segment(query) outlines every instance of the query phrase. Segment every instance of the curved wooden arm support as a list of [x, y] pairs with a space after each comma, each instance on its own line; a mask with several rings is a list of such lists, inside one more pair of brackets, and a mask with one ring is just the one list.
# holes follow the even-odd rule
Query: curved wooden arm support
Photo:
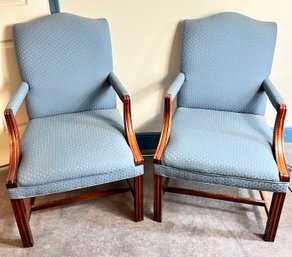
[[159, 142], [158, 147], [154, 156], [154, 163], [157, 164], [162, 164], [162, 156], [166, 147], [167, 146], [170, 135], [172, 119], [172, 98], [170, 94], [166, 94], [165, 99], [164, 116], [162, 132], [160, 137], [160, 141]]
[[6, 187], [9, 188], [17, 187], [17, 172], [21, 157], [21, 141], [19, 132], [15, 117], [12, 110], [11, 109], [7, 109], [3, 112], [5, 117], [8, 130], [10, 139], [10, 161], [8, 174], [7, 178]]
[[123, 99], [124, 120], [125, 135], [132, 152], [134, 158], [134, 162], [136, 166], [140, 165], [144, 163], [144, 160], [140, 151], [136, 138], [133, 128], [132, 124], [131, 109], [131, 104], [130, 97], [129, 95], [125, 95]]
[[277, 114], [274, 128], [273, 141], [273, 148], [274, 154], [278, 168], [279, 171], [280, 181], [287, 182], [291, 181], [290, 180], [290, 176], [287, 168], [285, 159], [284, 154], [283, 131], [284, 133], [284, 123], [287, 110], [287, 108], [285, 104], [281, 104], [277, 112]]

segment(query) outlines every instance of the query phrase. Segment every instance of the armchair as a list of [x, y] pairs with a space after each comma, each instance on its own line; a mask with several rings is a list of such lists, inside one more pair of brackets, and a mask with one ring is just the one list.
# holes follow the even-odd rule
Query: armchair
[[[264, 237], [265, 241], [274, 241], [290, 177], [286, 165], [283, 153], [283, 129], [286, 111], [286, 105], [269, 78], [276, 39], [276, 24], [269, 22], [261, 22], [236, 13], [221, 13], [202, 19], [184, 21], [181, 43], [181, 72], [170, 87], [165, 97], [165, 103], [163, 127], [159, 143], [154, 158], [154, 220], [162, 222], [162, 206], [164, 193], [168, 192], [216, 199], [260, 206], [264, 206], [268, 217]], [[260, 192], [261, 199], [240, 198], [232, 196], [169, 186], [170, 179], [181, 179], [216, 185], [256, 190]], [[277, 112], [277, 116], [273, 133], [265, 120], [264, 116], [267, 95]], [[172, 102], [177, 96], [177, 108], [172, 118]], [[273, 192], [273, 197], [270, 205], [265, 191]]]
[[[143, 221], [143, 165], [144, 161], [138, 146], [132, 125], [130, 97], [122, 84], [112, 70], [112, 61], [109, 28], [106, 20], [102, 19], [95, 20], [64, 13], [60, 13], [37, 19], [31, 22], [15, 25], [13, 29], [15, 47], [20, 70], [23, 81], [18, 90], [7, 106], [4, 113], [10, 137], [11, 147], [9, 172], [6, 184], [10, 195], [12, 205], [22, 242], [24, 247], [33, 247], [33, 239], [29, 223], [31, 211], [35, 211], [47, 208], [90, 200], [124, 192], [131, 192], [134, 197], [134, 221]], [[123, 180], [128, 183], [121, 188], [97, 192], [75, 198], [69, 198], [43, 204], [35, 204], [36, 197], [46, 195], [66, 192], [113, 182]], [[30, 119], [22, 139], [20, 138], [15, 118], [16, 114], [25, 98]], [[124, 113], [123, 119], [116, 108], [116, 93], [123, 103]]]

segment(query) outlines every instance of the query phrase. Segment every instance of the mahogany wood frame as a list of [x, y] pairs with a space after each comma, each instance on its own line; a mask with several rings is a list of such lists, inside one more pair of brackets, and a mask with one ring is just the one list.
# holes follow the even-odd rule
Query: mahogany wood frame
[[[35, 205], [35, 197], [31, 198], [27, 206], [24, 199], [10, 199], [22, 241], [23, 247], [32, 247], [34, 243], [29, 223], [31, 212], [54, 207], [70, 204], [87, 201], [115, 194], [127, 192], [131, 191], [134, 198], [134, 220], [137, 222], [144, 220], [143, 201], [143, 175], [133, 178], [133, 186], [129, 180], [127, 180], [128, 187], [93, 193], [93, 194], [67, 199], [58, 200], [40, 205]], [[21, 140], [18, 128], [14, 114], [11, 109], [6, 109], [4, 113], [10, 138], [10, 162], [6, 185], [7, 189], [17, 187], [17, 173], [21, 158]], [[125, 95], [123, 99], [124, 119], [125, 137], [129, 145], [133, 155], [133, 159], [136, 166], [143, 165], [144, 160], [140, 151], [132, 125], [131, 108], [131, 103], [129, 95]]]
[[[239, 198], [228, 195], [216, 194], [182, 188], [168, 187], [168, 178], [164, 181], [163, 176], [154, 175], [154, 220], [161, 222], [162, 220], [163, 197], [165, 192], [169, 192], [215, 199], [235, 202], [253, 205], [263, 206], [268, 216], [266, 226], [264, 237], [264, 241], [274, 241], [278, 226], [286, 193], [273, 193], [271, 204], [269, 202], [265, 192], [259, 192], [262, 200], [258, 200], [247, 198]], [[286, 104], [281, 104], [277, 110], [277, 113], [273, 135], [273, 152], [278, 168], [280, 181], [285, 182], [289, 182], [290, 178], [290, 175], [287, 168], [284, 155], [283, 140], [284, 123], [287, 109]], [[166, 94], [165, 99], [164, 115], [162, 131], [158, 147], [154, 156], [154, 163], [157, 164], [162, 165], [162, 157], [169, 140], [172, 122], [172, 98], [170, 94]]]

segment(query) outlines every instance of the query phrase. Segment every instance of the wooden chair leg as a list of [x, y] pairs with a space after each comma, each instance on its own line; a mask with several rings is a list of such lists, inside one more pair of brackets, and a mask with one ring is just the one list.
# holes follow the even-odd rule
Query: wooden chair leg
[[28, 213], [26, 209], [25, 203], [23, 199], [11, 199], [11, 202], [14, 213], [18, 227], [21, 238], [22, 239], [23, 247], [27, 248], [28, 247], [32, 247], [34, 243], [31, 231], [29, 224], [29, 220]]
[[134, 178], [134, 216], [135, 216], [134, 218], [136, 222], [142, 221], [144, 219], [144, 215], [143, 198], [143, 176], [139, 176]]
[[269, 213], [265, 231], [264, 240], [267, 241], [273, 242], [275, 238], [282, 210], [286, 194], [287, 193], [273, 193], [273, 195]]
[[162, 207], [163, 195], [163, 191], [162, 176], [156, 175], [154, 175], [154, 220], [160, 222], [162, 221]]

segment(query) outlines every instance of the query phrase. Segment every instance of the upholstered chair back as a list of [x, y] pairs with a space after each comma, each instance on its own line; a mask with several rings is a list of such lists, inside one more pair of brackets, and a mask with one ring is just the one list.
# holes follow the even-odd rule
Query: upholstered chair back
[[178, 106], [183, 107], [208, 109], [257, 114], [263, 115], [265, 111], [266, 97], [262, 89], [261, 84], [270, 74], [276, 39], [277, 28], [275, 23], [258, 21], [236, 13], [220, 13], [203, 19], [187, 20], [183, 21], [183, 28], [181, 44], [181, 70], [186, 76], [186, 80], [178, 96]]
[[78, 112], [96, 109], [100, 109], [115, 108], [116, 104], [115, 93], [107, 81], [108, 74], [112, 71], [112, 59], [110, 35], [108, 24], [105, 19], [90, 19], [64, 13], [60, 13], [44, 17], [27, 23], [17, 24], [13, 27], [14, 42], [21, 75], [23, 81], [28, 83], [30, 88], [27, 99], [27, 111], [31, 119], [58, 114]]

